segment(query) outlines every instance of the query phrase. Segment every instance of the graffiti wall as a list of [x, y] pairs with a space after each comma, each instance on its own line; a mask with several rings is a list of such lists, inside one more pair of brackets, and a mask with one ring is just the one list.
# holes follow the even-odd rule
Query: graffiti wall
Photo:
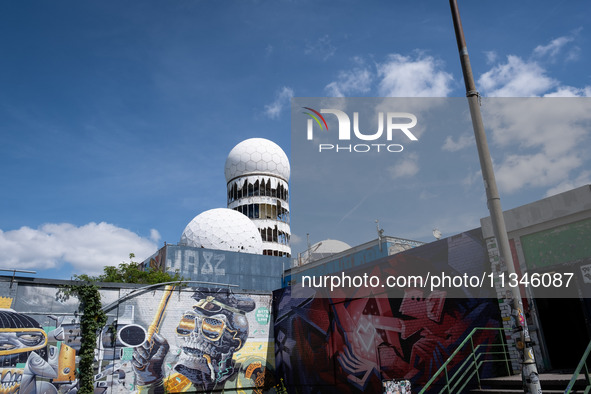
[[[438, 290], [430, 292], [415, 288], [400, 289], [390, 298], [373, 298], [370, 289], [361, 287], [349, 298], [321, 293], [321, 289], [308, 289], [308, 293], [293, 296], [292, 288], [283, 288], [272, 293], [184, 287], [149, 290], [121, 286], [101, 289], [102, 302], [109, 319], [96, 343], [94, 370], [95, 393], [235, 392], [240, 393], [376, 393], [395, 386], [384, 385], [384, 381], [404, 382], [405, 387], [420, 388], [434, 373], [474, 327], [500, 327], [498, 301], [470, 294], [457, 298]], [[59, 297], [59, 284], [40, 281], [11, 281], [6, 276], [0, 279], [0, 393], [76, 393], [78, 389], [77, 372], [81, 342], [79, 303], [77, 299]], [[478, 231], [472, 231], [380, 259], [372, 267], [372, 275], [391, 275], [407, 265], [428, 264], [432, 271], [477, 273], [488, 264], [488, 255]], [[476, 344], [494, 342], [495, 331], [485, 331], [474, 338]], [[464, 358], [459, 356], [452, 369]]]
[[[337, 298], [321, 289], [311, 289], [295, 292], [293, 287], [274, 292], [276, 374], [287, 382], [288, 392], [309, 393], [372, 393], [383, 392], [384, 380], [407, 381], [414, 388], [421, 388], [448, 358], [474, 327], [500, 327], [499, 305], [497, 299], [470, 297], [449, 299], [444, 292], [436, 290], [431, 292], [415, 288], [400, 290], [398, 297], [384, 298], [372, 297], [367, 288], [359, 288], [352, 298]], [[384, 276], [396, 273], [396, 267], [412, 264], [421, 264], [427, 261], [435, 268], [450, 273], [482, 269], [487, 263], [487, 254], [482, 238], [474, 231], [394, 255], [376, 263], [372, 275]], [[497, 332], [491, 330], [482, 332], [474, 338], [476, 343], [493, 343]], [[459, 357], [450, 365], [452, 369], [465, 358]]]
[[[94, 371], [95, 393], [122, 393], [211, 392], [216, 391], [260, 393], [275, 392], [273, 334], [270, 322], [271, 295], [234, 292], [224, 289], [192, 288], [168, 288], [139, 292], [133, 289], [101, 289], [104, 307], [108, 306], [109, 321], [96, 343]], [[78, 389], [77, 372], [78, 353], [81, 345], [80, 318], [77, 299], [63, 300], [59, 295], [59, 286], [40, 286], [20, 284], [16, 290], [11, 289], [10, 297], [0, 297], [0, 363], [1, 393], [76, 393]]]

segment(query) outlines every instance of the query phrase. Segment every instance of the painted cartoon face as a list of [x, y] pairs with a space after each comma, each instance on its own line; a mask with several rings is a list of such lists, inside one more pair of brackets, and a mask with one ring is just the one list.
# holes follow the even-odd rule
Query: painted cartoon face
[[18, 363], [25, 363], [30, 353], [34, 351], [39, 354], [42, 358], [46, 358], [46, 348], [48, 340], [47, 335], [36, 321], [32, 318], [26, 315], [20, 314], [11, 310], [0, 310], [0, 366], [14, 366]]
[[176, 330], [178, 341], [182, 351], [182, 356], [175, 368], [195, 383], [207, 381], [214, 383], [222, 381], [230, 377], [223, 374], [222, 370], [227, 370], [233, 356], [233, 353], [242, 347], [248, 335], [248, 324], [243, 314], [237, 314], [237, 316], [227, 315], [222, 313], [210, 316], [199, 314], [198, 310], [186, 311], [183, 315]]
[[6, 394], [19, 392], [23, 376], [23, 369], [16, 368], [17, 364], [25, 364], [32, 355], [40, 359], [46, 356], [46, 349], [48, 341], [47, 335], [35, 320], [25, 315], [20, 314], [10, 310], [0, 310], [0, 380], [2, 383], [1, 393]]
[[248, 336], [248, 323], [244, 311], [224, 303], [225, 299], [209, 296], [197, 300], [193, 309], [184, 313], [180, 320], [176, 330], [178, 344], [182, 351], [181, 356], [174, 369], [183, 374], [194, 383], [199, 383], [209, 388], [229, 378], [233, 371], [233, 354], [243, 346]]
[[8, 355], [38, 350], [46, 346], [48, 338], [46, 333], [41, 328], [0, 328], [0, 356]]

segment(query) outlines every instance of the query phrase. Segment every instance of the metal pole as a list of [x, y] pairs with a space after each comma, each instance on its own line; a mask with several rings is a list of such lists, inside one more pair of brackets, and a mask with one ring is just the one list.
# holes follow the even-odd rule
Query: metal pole
[[[487, 203], [491, 218], [494, 234], [498, 244], [501, 262], [505, 262], [509, 275], [516, 273], [511, 253], [495, 177], [480, 110], [480, 97], [475, 85], [457, 4], [457, 0], [450, 0], [450, 4], [465, 85], [473, 126], [487, 198]], [[534, 357], [533, 348], [523, 313], [523, 309], [519, 287], [511, 287], [514, 311], [517, 329], [521, 331], [521, 346], [517, 346], [522, 360], [522, 378], [525, 392], [538, 394], [542, 392]]]
[[36, 274], [36, 271], [23, 270], [13, 269], [0, 269], [0, 271], [8, 271], [8, 272], [12, 271], [13, 273], [10, 285], [9, 289], [10, 288], [11, 290], [15, 279], [16, 272], [23, 273], [27, 273]]

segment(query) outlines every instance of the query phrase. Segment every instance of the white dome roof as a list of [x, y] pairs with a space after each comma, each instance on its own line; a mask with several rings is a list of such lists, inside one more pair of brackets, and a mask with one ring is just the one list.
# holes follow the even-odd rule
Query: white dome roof
[[181, 237], [180, 243], [189, 246], [218, 250], [222, 250], [255, 254], [263, 254], [263, 245], [259, 230], [256, 226], [248, 217], [241, 213], [231, 209], [223, 208], [218, 208], [206, 211], [196, 216], [186, 227]]
[[302, 253], [303, 264], [305, 264], [345, 251], [352, 247], [343, 241], [327, 239], [316, 243], [311, 246], [310, 249]]
[[269, 140], [261, 138], [252, 138], [241, 142], [234, 147], [229, 154], [226, 160], [225, 167], [225, 173], [226, 181], [228, 182], [237, 177], [253, 173], [274, 175], [288, 181], [290, 176], [290, 166], [289, 161], [284, 151], [276, 144]]
[[339, 253], [352, 248], [346, 243], [339, 240], [326, 239], [315, 244], [311, 246], [312, 253], [327, 254], [327, 255]]

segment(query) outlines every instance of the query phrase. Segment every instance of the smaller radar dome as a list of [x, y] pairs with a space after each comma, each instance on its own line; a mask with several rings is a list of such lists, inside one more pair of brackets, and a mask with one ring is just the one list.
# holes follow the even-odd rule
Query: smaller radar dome
[[261, 138], [252, 138], [241, 142], [234, 147], [229, 154], [226, 160], [225, 167], [225, 173], [226, 181], [229, 182], [235, 178], [250, 174], [266, 174], [275, 176], [281, 178], [287, 182], [290, 176], [290, 168], [289, 161], [284, 151], [276, 144], [269, 140]]
[[344, 242], [337, 240], [328, 239], [316, 243], [303, 253], [301, 257], [304, 264], [308, 263], [342, 252], [346, 250], [351, 249], [351, 246]]
[[217, 208], [206, 211], [196, 216], [186, 227], [181, 237], [180, 244], [194, 247], [257, 254], [263, 254], [263, 245], [261, 236], [259, 231], [255, 224], [245, 215], [232, 209], [222, 208]]

